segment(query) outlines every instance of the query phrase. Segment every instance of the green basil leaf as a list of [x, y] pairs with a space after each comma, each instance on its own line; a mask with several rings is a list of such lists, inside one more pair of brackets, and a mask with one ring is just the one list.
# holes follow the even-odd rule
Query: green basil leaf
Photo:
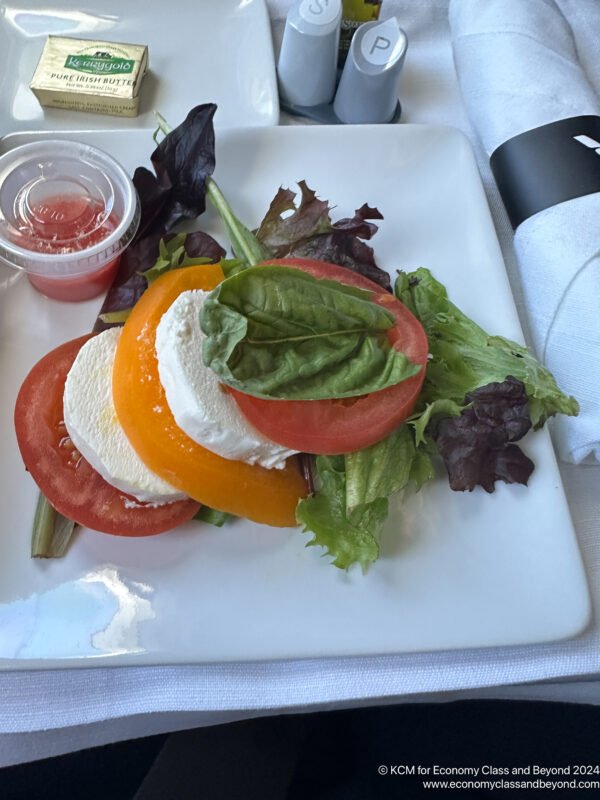
[[219, 264], [226, 278], [231, 276], [247, 268], [248, 265], [242, 260], [234, 258], [228, 259], [224, 258], [219, 261]]
[[209, 296], [204, 304], [201, 325], [206, 337], [203, 352], [204, 363], [211, 368], [225, 384], [257, 397], [281, 399], [326, 399], [355, 397], [394, 385], [417, 373], [421, 367], [411, 363], [406, 355], [391, 347], [386, 333], [394, 324], [394, 316], [371, 300], [371, 293], [362, 289], [316, 278], [303, 271], [283, 266], [267, 265], [247, 269], [225, 280]]

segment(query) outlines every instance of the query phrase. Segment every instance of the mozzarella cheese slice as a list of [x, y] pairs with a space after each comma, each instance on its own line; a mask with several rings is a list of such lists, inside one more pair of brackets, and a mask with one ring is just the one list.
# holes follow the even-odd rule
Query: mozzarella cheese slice
[[65, 427], [75, 447], [90, 464], [109, 484], [142, 502], [161, 504], [186, 498], [183, 494], [148, 469], [140, 459], [127, 438], [117, 418], [112, 396], [112, 373], [114, 357], [120, 333], [120, 328], [113, 328], [103, 332], [87, 341], [79, 352], [67, 376], [63, 400]]
[[285, 448], [264, 436], [248, 422], [229, 393], [225, 390], [212, 370], [202, 363], [202, 345], [205, 337], [200, 327], [200, 316], [204, 301], [208, 293], [201, 290], [192, 290], [181, 293], [163, 316], [157, 328], [156, 343], [159, 376], [165, 391], [167, 402], [177, 424], [193, 441], [226, 459], [238, 460], [268, 468], [282, 468], [287, 458], [296, 452]]

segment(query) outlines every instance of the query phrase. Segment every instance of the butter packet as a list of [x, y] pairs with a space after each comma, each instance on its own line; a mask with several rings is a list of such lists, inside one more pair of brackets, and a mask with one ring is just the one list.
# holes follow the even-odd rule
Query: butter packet
[[139, 109], [139, 92], [143, 77], [148, 67], [148, 49], [146, 45], [139, 45], [55, 36], [48, 36], [30, 86], [42, 106], [111, 115], [132, 117], [137, 116]]

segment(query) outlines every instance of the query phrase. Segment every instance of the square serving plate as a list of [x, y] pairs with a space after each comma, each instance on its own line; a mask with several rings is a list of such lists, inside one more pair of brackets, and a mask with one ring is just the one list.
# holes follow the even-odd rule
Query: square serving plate
[[[50, 4], [41, 0], [15, 0], [9, 4], [0, 4], [0, 137], [15, 131], [154, 128], [156, 124], [155, 110], [159, 112], [174, 126], [190, 108], [200, 103], [216, 102], [220, 108], [214, 122], [217, 127], [264, 125], [276, 125], [279, 114], [277, 89], [270, 23], [264, 0], [91, 0], [83, 4], [77, 0], [58, 0]], [[52, 35], [149, 45], [149, 69], [142, 83], [139, 115], [133, 118], [117, 117], [42, 107], [29, 86], [48, 34]]]
[[[590, 613], [588, 587], [549, 436], [545, 431], [527, 436], [522, 446], [537, 464], [528, 488], [500, 484], [495, 492], [452, 493], [441, 476], [402, 503], [396, 498], [383, 536], [381, 557], [368, 573], [337, 571], [316, 548], [305, 548], [309, 536], [292, 529], [273, 529], [238, 520], [220, 530], [195, 523], [152, 539], [128, 540], [82, 530], [65, 560], [33, 562], [29, 557], [30, 530], [37, 490], [20, 463], [12, 423], [13, 404], [21, 381], [35, 361], [54, 346], [90, 329], [101, 301], [65, 305], [38, 295], [20, 274], [0, 266], [0, 485], [3, 499], [0, 520], [0, 666], [5, 668], [214, 662], [396, 653], [546, 642], [574, 636], [586, 627]], [[460, 132], [445, 127], [401, 125], [231, 129], [218, 132], [216, 179], [241, 219], [252, 227], [260, 221], [278, 187], [303, 179], [334, 206], [333, 217], [347, 216], [367, 201], [385, 216], [372, 243], [380, 264], [391, 270], [427, 265], [447, 287], [453, 300], [486, 329], [519, 340], [522, 336], [495, 233], [470, 145]], [[131, 171], [153, 147], [149, 131], [63, 133], [106, 149]], [[198, 224], [225, 243], [223, 228], [209, 210]], [[0, 152], [36, 137], [20, 134], [0, 141]]]

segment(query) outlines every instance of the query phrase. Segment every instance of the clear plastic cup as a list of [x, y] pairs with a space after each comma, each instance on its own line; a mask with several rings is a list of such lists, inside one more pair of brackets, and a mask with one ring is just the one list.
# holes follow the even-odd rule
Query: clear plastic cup
[[0, 258], [12, 266], [24, 270], [31, 284], [44, 295], [60, 300], [73, 301], [89, 299], [106, 291], [114, 278], [121, 254], [134, 237], [140, 221], [140, 207], [136, 191], [131, 180], [121, 165], [105, 152], [83, 143], [66, 140], [46, 140], [19, 146], [0, 157]]

